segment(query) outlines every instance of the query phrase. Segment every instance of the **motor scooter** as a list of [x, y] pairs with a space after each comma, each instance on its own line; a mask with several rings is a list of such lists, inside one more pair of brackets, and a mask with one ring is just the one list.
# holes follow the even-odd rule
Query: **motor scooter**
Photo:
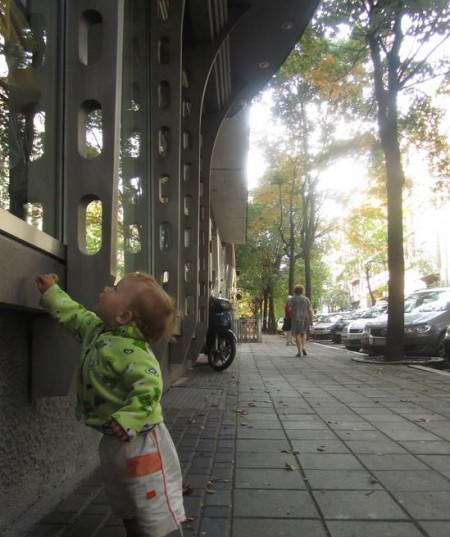
[[232, 330], [232, 305], [230, 301], [224, 298], [210, 297], [209, 302], [209, 313], [208, 326], [205, 343], [202, 350], [203, 354], [207, 355], [210, 367], [216, 371], [223, 371], [231, 365], [236, 355], [236, 336]]

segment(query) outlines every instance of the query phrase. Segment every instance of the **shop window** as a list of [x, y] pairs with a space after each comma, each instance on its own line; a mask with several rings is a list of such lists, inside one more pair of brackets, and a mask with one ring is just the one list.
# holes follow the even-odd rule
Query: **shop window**
[[141, 202], [143, 198], [143, 194], [141, 178], [139, 176], [135, 176], [123, 182], [122, 188], [123, 198], [123, 202], [133, 205], [137, 205]]
[[[30, 12], [29, 3], [16, 0], [2, 1], [0, 30], [0, 207], [39, 230], [58, 238], [61, 232], [59, 227], [60, 195], [60, 177], [57, 155], [62, 149], [62, 138], [49, 135], [59, 128], [59, 97], [58, 68], [61, 50], [57, 28], [48, 26], [47, 18], [43, 14]], [[19, 226], [17, 237], [29, 242], [28, 234]], [[38, 71], [46, 64], [45, 77]], [[42, 107], [44, 102], [48, 103], [48, 108]], [[36, 161], [41, 161], [39, 166], [33, 165]]]
[[31, 142], [30, 157], [30, 161], [35, 161], [39, 159], [43, 156], [44, 152], [45, 118], [45, 111], [40, 111], [35, 113], [34, 113], [32, 121], [32, 132], [30, 133], [32, 138]]
[[141, 243], [139, 226], [135, 224], [127, 226], [127, 231], [125, 235], [125, 240], [126, 244], [125, 247], [128, 252], [132, 254], [138, 254], [141, 250]]
[[43, 223], [44, 219], [43, 214], [43, 207], [41, 203], [25, 203], [24, 206], [25, 221], [29, 224], [41, 231], [43, 230]]

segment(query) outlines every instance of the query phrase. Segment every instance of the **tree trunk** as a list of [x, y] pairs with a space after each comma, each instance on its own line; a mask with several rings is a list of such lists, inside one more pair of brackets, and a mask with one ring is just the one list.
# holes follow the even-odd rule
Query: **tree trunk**
[[[399, 89], [398, 73], [400, 64], [399, 51], [403, 36], [401, 29], [402, 4], [398, 4], [394, 13], [393, 39], [391, 49], [387, 54], [387, 73], [383, 73], [383, 65], [381, 57], [382, 45], [378, 36], [378, 26], [379, 22], [377, 9], [378, 5], [371, 3], [370, 18], [370, 30], [367, 36], [374, 68], [374, 77], [378, 124], [381, 143], [385, 157], [387, 198], [388, 242], [388, 267], [389, 271], [388, 294], [388, 320], [385, 353], [385, 361], [392, 361], [400, 359], [404, 356], [404, 267], [402, 195], [404, 180], [398, 137], [398, 130], [397, 97]], [[386, 75], [388, 85], [386, 90], [383, 83]]]
[[304, 253], [304, 259], [305, 281], [305, 295], [312, 301], [312, 293], [311, 270], [311, 256], [309, 248], [305, 248]]

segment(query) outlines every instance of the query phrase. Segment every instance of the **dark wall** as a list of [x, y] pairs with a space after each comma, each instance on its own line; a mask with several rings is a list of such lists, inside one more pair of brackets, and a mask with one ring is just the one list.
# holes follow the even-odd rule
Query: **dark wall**
[[10, 309], [0, 309], [0, 475], [0, 533], [31, 506], [48, 495], [65, 480], [81, 479], [97, 462], [96, 446], [98, 441], [98, 434], [77, 422], [74, 417], [75, 396], [73, 388], [68, 396], [32, 399], [30, 390], [31, 352], [31, 315]]

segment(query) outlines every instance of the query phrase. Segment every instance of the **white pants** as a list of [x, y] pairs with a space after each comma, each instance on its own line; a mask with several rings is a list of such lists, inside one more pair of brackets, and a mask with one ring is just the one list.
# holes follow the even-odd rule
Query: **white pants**
[[146, 435], [138, 436], [131, 442], [121, 442], [113, 436], [103, 435], [99, 448], [100, 460], [104, 487], [114, 513], [122, 519], [135, 519], [142, 537], [162, 537], [180, 528], [180, 524], [185, 518], [182, 493], [182, 479], [179, 459], [171, 437], [164, 423], [160, 423]]

